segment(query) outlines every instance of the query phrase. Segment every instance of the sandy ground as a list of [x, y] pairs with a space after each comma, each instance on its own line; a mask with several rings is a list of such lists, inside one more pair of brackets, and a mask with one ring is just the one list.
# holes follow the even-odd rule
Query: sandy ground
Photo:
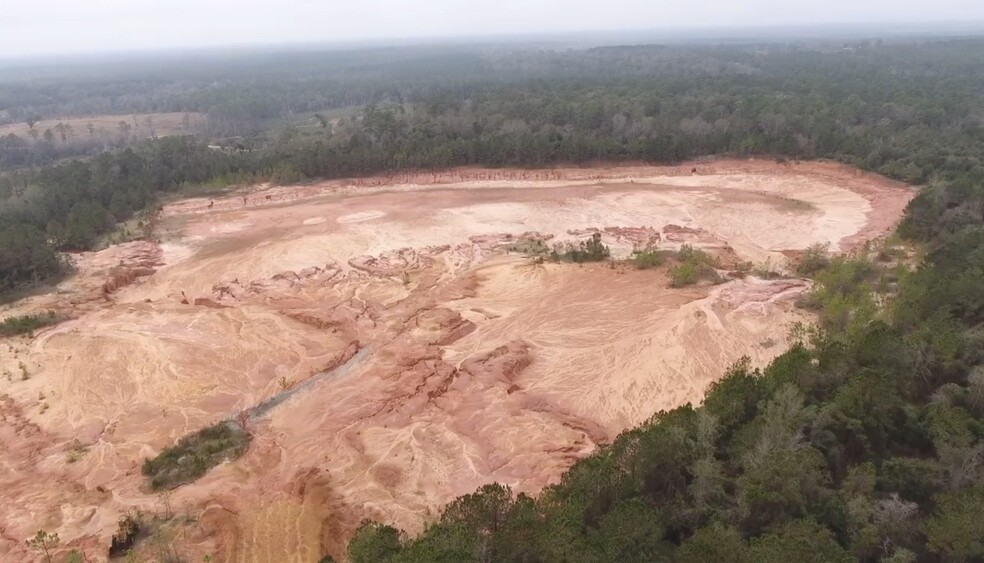
[[254, 440], [245, 456], [174, 492], [169, 505], [188, 519], [178, 542], [187, 554], [213, 553], [220, 561], [316, 561], [324, 549], [337, 556], [359, 520], [370, 516], [416, 532], [451, 499], [494, 480], [531, 494], [556, 481], [569, 465], [657, 411], [700, 400], [707, 386], [744, 354], [761, 366], [786, 347], [791, 323], [810, 320], [790, 302], [808, 288], [804, 281], [744, 279], [713, 286], [669, 289], [664, 270], [640, 271], [626, 266], [538, 264], [504, 248], [528, 232], [553, 241], [580, 240], [597, 230], [619, 257], [654, 241], [667, 249], [691, 242], [732, 263], [745, 260], [783, 265], [786, 255], [820, 241], [842, 251], [889, 232], [914, 192], [886, 180], [827, 163], [789, 165], [744, 160], [683, 166], [531, 171], [468, 170], [286, 187], [264, 186], [225, 198], [184, 200], [162, 209], [158, 241], [137, 242], [75, 257], [80, 273], [51, 292], [3, 307], [0, 317], [53, 308], [76, 318], [35, 335], [0, 341], [0, 553], [1, 560], [31, 560], [23, 541], [39, 528], [59, 533], [64, 546], [80, 546], [92, 557], [103, 557], [119, 516], [129, 510], [161, 511], [160, 499], [144, 487], [139, 463], [187, 433], [282, 394], [284, 401], [251, 417]]

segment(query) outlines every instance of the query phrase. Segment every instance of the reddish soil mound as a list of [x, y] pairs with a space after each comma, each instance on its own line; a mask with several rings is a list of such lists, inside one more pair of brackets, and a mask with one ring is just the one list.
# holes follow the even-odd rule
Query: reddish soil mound
[[148, 268], [136, 268], [132, 269], [126, 269], [120, 272], [113, 274], [113, 276], [103, 284], [101, 289], [104, 296], [108, 298], [113, 293], [134, 283], [138, 278], [149, 276], [156, 272], [156, 269]]

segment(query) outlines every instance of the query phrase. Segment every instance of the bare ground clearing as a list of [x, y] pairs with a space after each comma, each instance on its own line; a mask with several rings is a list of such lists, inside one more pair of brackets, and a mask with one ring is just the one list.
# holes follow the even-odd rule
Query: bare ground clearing
[[[326, 548], [336, 555], [360, 518], [375, 517], [415, 532], [449, 500], [493, 480], [535, 494], [577, 460], [658, 410], [700, 401], [706, 387], [744, 354], [760, 366], [786, 348], [790, 323], [810, 320], [790, 302], [808, 287], [802, 280], [738, 280], [715, 286], [669, 289], [663, 272], [602, 265], [537, 264], [504, 248], [528, 231], [556, 240], [578, 240], [597, 230], [618, 256], [657, 238], [665, 248], [692, 243], [732, 260], [783, 262], [785, 253], [826, 241], [842, 251], [889, 232], [914, 192], [887, 180], [835, 165], [732, 161], [674, 167], [634, 167], [536, 171], [468, 170], [252, 190], [223, 198], [183, 200], [164, 207], [159, 242], [136, 242], [77, 257], [80, 273], [52, 292], [5, 306], [0, 316], [52, 309], [77, 317], [33, 337], [2, 340], [0, 399], [0, 559], [24, 560], [24, 539], [42, 527], [101, 557], [120, 516], [128, 510], [160, 510], [156, 496], [145, 489], [139, 463], [183, 435], [262, 402], [341, 365], [250, 422], [255, 437], [246, 455], [175, 491], [170, 502], [176, 510], [200, 516], [183, 538], [189, 552], [214, 553], [223, 561], [313, 561]], [[71, 463], [66, 452], [79, 445], [86, 451]]]

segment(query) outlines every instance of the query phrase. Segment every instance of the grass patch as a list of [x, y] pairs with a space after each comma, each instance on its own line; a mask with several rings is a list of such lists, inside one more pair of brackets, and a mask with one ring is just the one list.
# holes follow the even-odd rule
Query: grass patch
[[591, 238], [583, 241], [576, 245], [569, 243], [558, 244], [554, 248], [550, 256], [552, 260], [563, 262], [585, 263], [586, 262], [598, 262], [606, 260], [610, 257], [610, 248], [602, 242], [600, 233], [594, 233]]
[[701, 281], [709, 281], [716, 284], [723, 281], [717, 270], [718, 263], [717, 259], [706, 252], [688, 245], [684, 244], [677, 254], [678, 264], [670, 268], [668, 272], [670, 279], [670, 286], [677, 288], [696, 284]]
[[204, 475], [212, 468], [227, 460], [238, 458], [246, 451], [250, 438], [248, 433], [230, 421], [223, 421], [184, 437], [173, 446], [165, 449], [155, 458], [145, 460], [142, 467], [142, 474], [148, 478], [150, 487], [155, 490], [171, 489], [193, 481]]
[[13, 336], [30, 333], [37, 329], [44, 327], [53, 325], [64, 321], [66, 317], [59, 315], [53, 311], [48, 311], [47, 313], [35, 315], [28, 315], [9, 317], [0, 322], [0, 336], [5, 337]]

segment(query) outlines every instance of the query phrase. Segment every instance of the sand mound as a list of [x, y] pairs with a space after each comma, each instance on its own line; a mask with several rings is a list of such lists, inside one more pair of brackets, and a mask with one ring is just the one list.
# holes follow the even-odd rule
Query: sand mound
[[824, 241], [844, 250], [889, 231], [913, 192], [836, 165], [726, 162], [683, 167], [516, 171], [463, 170], [291, 187], [268, 187], [226, 198], [181, 201], [164, 207], [158, 227], [167, 243], [138, 242], [76, 257], [79, 273], [52, 292], [7, 306], [5, 314], [57, 309], [76, 317], [31, 339], [7, 339], [0, 366], [12, 376], [0, 379], [0, 473], [0, 559], [25, 560], [24, 540], [40, 527], [59, 533], [64, 544], [103, 554], [118, 517], [129, 509], [159, 511], [156, 497], [144, 488], [139, 463], [186, 433], [248, 409], [254, 440], [245, 456], [174, 492], [172, 506], [201, 517], [185, 534], [190, 552], [216, 554], [221, 561], [312, 560], [326, 548], [337, 554], [360, 519], [371, 516], [416, 531], [447, 501], [493, 480], [535, 494], [577, 460], [659, 410], [699, 401], [708, 385], [743, 354], [761, 366], [786, 347], [790, 323], [810, 320], [790, 303], [808, 287], [802, 280], [737, 280], [713, 287], [669, 288], [663, 271], [601, 265], [540, 264], [523, 256], [524, 249], [600, 235], [618, 257], [640, 248], [697, 245], [732, 261], [783, 263], [785, 254]]

